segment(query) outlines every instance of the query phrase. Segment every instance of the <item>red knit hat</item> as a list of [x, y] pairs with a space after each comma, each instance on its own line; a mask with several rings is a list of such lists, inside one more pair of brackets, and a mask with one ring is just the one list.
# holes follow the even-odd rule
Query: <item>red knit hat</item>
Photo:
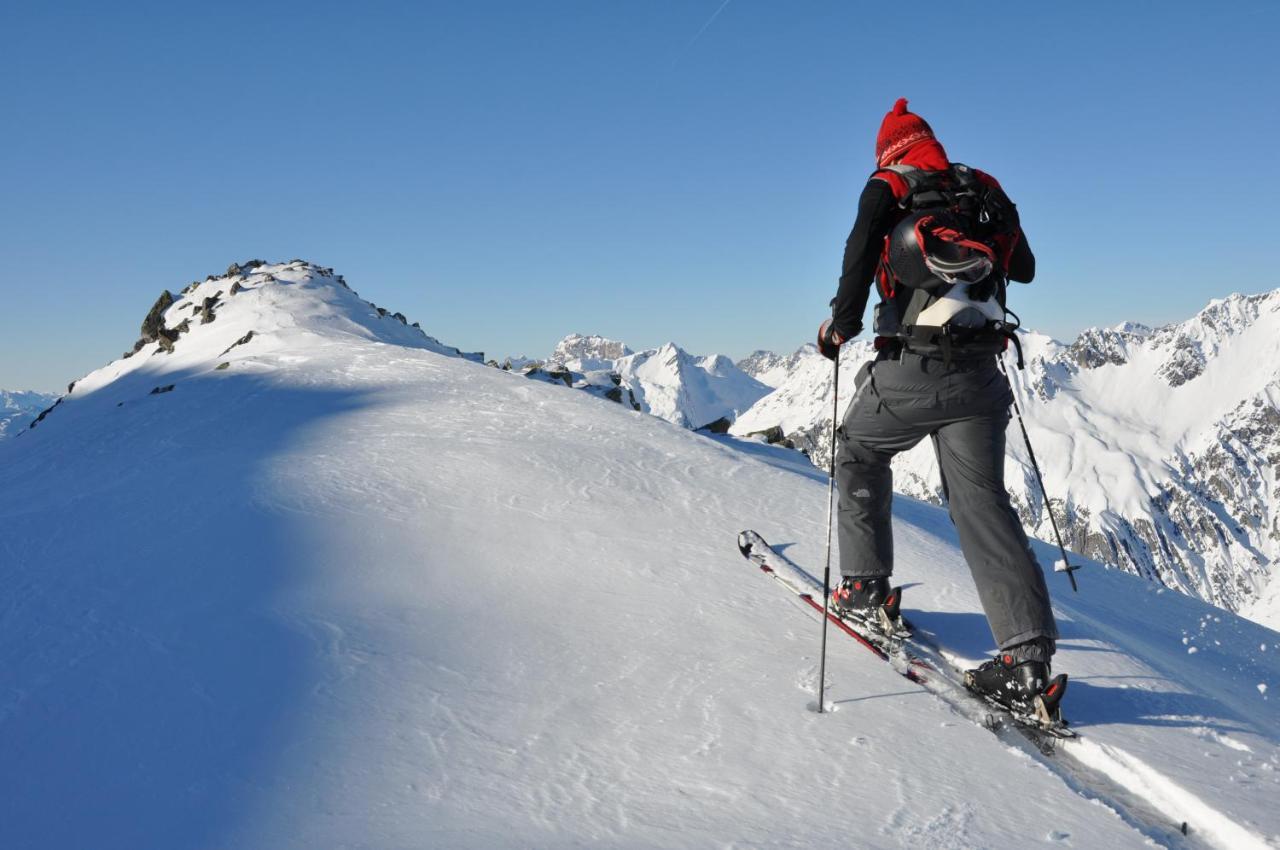
[[886, 114], [879, 131], [876, 143], [876, 155], [878, 164], [883, 166], [892, 162], [908, 148], [920, 141], [935, 138], [932, 129], [923, 118], [907, 110], [907, 99], [899, 98], [890, 112]]

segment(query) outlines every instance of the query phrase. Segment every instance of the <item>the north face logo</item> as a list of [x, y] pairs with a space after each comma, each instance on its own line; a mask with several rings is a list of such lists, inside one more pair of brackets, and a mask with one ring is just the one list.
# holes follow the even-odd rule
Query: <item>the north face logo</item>
[[866, 488], [862, 488], [851, 493], [851, 497], [862, 498], [870, 498], [870, 492]]

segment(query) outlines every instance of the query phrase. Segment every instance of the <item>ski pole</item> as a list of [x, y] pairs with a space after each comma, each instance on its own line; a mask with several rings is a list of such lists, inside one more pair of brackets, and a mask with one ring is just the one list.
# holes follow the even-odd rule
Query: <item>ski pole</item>
[[829, 462], [828, 511], [826, 535], [826, 554], [823, 578], [823, 600], [821, 645], [819, 674], [818, 713], [824, 713], [825, 679], [825, 662], [827, 639], [828, 608], [830, 589], [830, 576], [832, 545], [833, 512], [835, 480], [834, 475], [838, 413], [839, 351], [837, 347], [833, 361], [833, 395], [830, 457]]
[[1003, 356], [997, 360], [1010, 388], [1014, 408], [1037, 481], [1042, 493], [1055, 537], [1062, 559], [1063, 571], [1067, 574], [1074, 592], [1078, 592], [1078, 587], [1073, 573], [1080, 567], [1070, 564], [1043, 479], [1041, 471], [1031, 443], [1010, 378], [1004, 364]]

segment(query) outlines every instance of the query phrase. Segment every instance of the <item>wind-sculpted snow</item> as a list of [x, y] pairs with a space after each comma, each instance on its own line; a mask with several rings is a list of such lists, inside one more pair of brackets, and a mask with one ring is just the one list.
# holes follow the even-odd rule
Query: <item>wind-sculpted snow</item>
[[[1087, 331], [1069, 346], [1035, 333], [1021, 335], [1028, 366], [1021, 373], [1006, 359], [1052, 499], [1053, 509], [1073, 550], [1232, 610], [1270, 622], [1270, 606], [1258, 602], [1280, 559], [1280, 484], [1275, 475], [1280, 456], [1280, 292], [1216, 300], [1192, 320], [1154, 330], [1134, 323]], [[785, 382], [735, 422], [732, 433], [745, 434], [778, 425], [792, 444], [807, 451], [819, 466], [826, 466], [830, 423], [830, 363], [806, 346]], [[1009, 433], [1006, 478], [1027, 530], [1045, 539], [1053, 535], [1049, 516], [1015, 423]], [[942, 497], [933, 451], [927, 442], [894, 461], [897, 491], [941, 505]], [[842, 410], [850, 398], [852, 374], [871, 354], [864, 344], [843, 349]]]
[[[631, 847], [1264, 847], [1280, 838], [1276, 633], [1122, 573], [1086, 566], [1077, 597], [1052, 575], [1063, 638], [1056, 666], [1074, 676], [1066, 707], [1083, 740], [1050, 760], [1007, 746], [837, 635], [828, 649], [830, 715], [811, 713], [819, 624], [737, 554], [736, 532], [753, 526], [802, 565], [820, 564], [827, 486], [795, 453], [729, 437], [707, 438], [611, 403], [465, 360], [347, 294], [336, 280], [313, 269], [225, 291], [211, 324], [192, 323], [165, 355], [156, 344], [85, 379], [41, 425], [0, 449], [0, 848]], [[908, 616], [968, 660], [992, 649], [949, 522], [939, 509], [900, 496], [896, 540]]]

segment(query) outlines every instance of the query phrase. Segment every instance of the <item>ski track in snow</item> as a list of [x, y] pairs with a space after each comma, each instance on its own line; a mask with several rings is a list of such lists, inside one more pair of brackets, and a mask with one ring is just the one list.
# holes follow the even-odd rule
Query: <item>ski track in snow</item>
[[[380, 321], [315, 277], [309, 287], [267, 289], [270, 298], [236, 294], [165, 356], [144, 351], [89, 378], [37, 429], [0, 447], [0, 759], [0, 847], [775, 847], [1224, 847], [1277, 846], [1280, 769], [1276, 703], [1255, 684], [1276, 681], [1275, 632], [1096, 566], [1082, 571], [1079, 597], [1050, 575], [1065, 633], [1058, 666], [1074, 677], [1067, 705], [1099, 770], [1166, 819], [1159, 832], [1121, 816], [1035, 758], [976, 727], [860, 649], [833, 637], [827, 668], [832, 714], [812, 713], [819, 624], [762, 581], [733, 548], [737, 531], [754, 526], [802, 565], [820, 564], [826, 485], [793, 454], [727, 438], [712, 440], [587, 395], [452, 358]], [[968, 659], [987, 653], [989, 637], [945, 513], [899, 497], [898, 555], [909, 616]], [[256, 323], [253, 342], [218, 354]]]

